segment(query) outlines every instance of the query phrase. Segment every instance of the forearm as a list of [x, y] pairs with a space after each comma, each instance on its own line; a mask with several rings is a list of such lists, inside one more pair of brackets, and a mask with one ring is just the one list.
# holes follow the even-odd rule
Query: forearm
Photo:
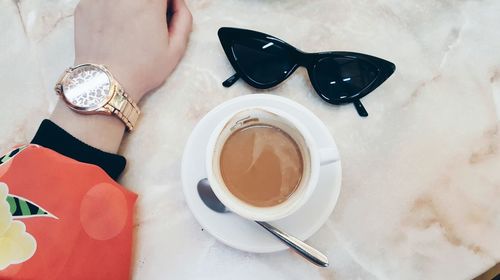
[[66, 106], [63, 101], [59, 101], [50, 118], [49, 119], [78, 139], [87, 144], [103, 151], [111, 153], [116, 153], [118, 150], [124, 134], [125, 128], [124, 124], [117, 118], [113, 116], [101, 115], [84, 115], [74, 112]]
[[[161, 85], [172, 72], [184, 53], [186, 48], [192, 23], [192, 16], [183, 0], [161, 1], [129, 1], [111, 0], [107, 1], [81, 0], [75, 11], [75, 63], [92, 63], [105, 65], [121, 85], [131, 100], [138, 103], [145, 94]], [[63, 101], [59, 101], [50, 119], [59, 126], [70, 134], [88, 145], [109, 153], [117, 153], [125, 130], [125, 126], [117, 116], [95, 115], [84, 115], [76, 113], [66, 106]], [[134, 20], [123, 20], [122, 14], [134, 14]], [[122, 12], [109, 14], [109, 7]], [[169, 9], [170, 18], [167, 24], [166, 9]]]

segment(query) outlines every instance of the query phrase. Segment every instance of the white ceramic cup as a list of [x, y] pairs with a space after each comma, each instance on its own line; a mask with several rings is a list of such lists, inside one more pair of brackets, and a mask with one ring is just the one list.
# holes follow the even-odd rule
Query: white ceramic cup
[[[315, 189], [319, 178], [320, 166], [334, 162], [339, 159], [337, 147], [319, 147], [307, 128], [295, 117], [283, 111], [268, 107], [250, 107], [241, 110], [227, 118], [217, 125], [209, 139], [206, 152], [206, 169], [209, 182], [214, 192], [224, 205], [233, 212], [247, 219], [258, 221], [269, 221], [278, 220], [290, 215], [299, 209], [308, 200]], [[220, 157], [223, 146], [230, 135], [239, 129], [257, 124], [265, 124], [277, 127], [291, 136], [297, 144], [302, 155], [303, 163], [303, 172], [301, 180], [297, 188], [288, 199], [281, 203], [270, 207], [256, 207], [241, 200], [230, 192], [224, 183], [220, 169]]]

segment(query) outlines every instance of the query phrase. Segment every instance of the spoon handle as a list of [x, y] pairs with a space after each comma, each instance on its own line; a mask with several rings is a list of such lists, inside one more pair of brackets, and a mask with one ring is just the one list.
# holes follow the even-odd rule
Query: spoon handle
[[255, 221], [260, 225], [279, 239], [285, 243], [294, 250], [302, 256], [310, 261], [315, 264], [322, 267], [326, 267], [329, 265], [327, 257], [320, 252], [314, 248], [308, 245], [302, 241], [284, 232], [265, 222]]

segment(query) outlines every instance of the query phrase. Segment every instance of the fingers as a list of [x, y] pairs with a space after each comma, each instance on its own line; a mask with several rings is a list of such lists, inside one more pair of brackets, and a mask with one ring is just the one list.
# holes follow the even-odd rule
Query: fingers
[[170, 47], [174, 53], [182, 54], [186, 48], [189, 37], [192, 27], [192, 16], [187, 6], [183, 0], [171, 0], [168, 4], [168, 9], [170, 9], [172, 14], [171, 18], [168, 24], [169, 42], [169, 49]]

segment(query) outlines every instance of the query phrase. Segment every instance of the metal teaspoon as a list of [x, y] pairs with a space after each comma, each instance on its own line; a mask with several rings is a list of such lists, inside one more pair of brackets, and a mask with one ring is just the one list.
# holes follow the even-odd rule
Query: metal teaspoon
[[[298, 239], [284, 232], [265, 222], [255, 221], [257, 223], [298, 253], [305, 258], [315, 264], [322, 267], [326, 267], [329, 265], [327, 257], [317, 250]], [[207, 207], [216, 212], [221, 213], [228, 213], [231, 211], [216, 197], [206, 177], [198, 182], [197, 187], [198, 193], [201, 199]]]

